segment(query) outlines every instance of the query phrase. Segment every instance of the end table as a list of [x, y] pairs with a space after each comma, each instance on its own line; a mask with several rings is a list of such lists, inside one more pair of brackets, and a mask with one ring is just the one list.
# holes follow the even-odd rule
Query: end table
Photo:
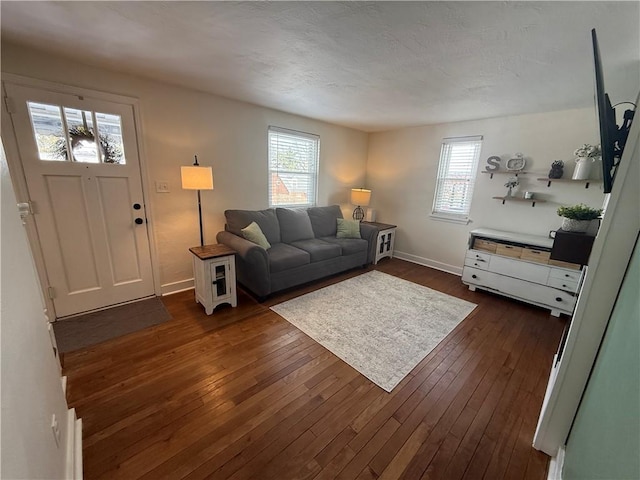
[[385, 257], [393, 258], [393, 254], [396, 230], [397, 226], [378, 222], [361, 222], [376, 227], [378, 231], [377, 236], [375, 257], [374, 258], [374, 265], [378, 263], [379, 260]]
[[216, 244], [189, 248], [190, 252], [194, 255], [193, 262], [195, 289], [195, 300], [204, 306], [207, 315], [211, 315], [215, 307], [221, 304], [228, 303], [233, 307], [237, 306], [236, 278], [235, 265], [235, 251], [223, 244]]

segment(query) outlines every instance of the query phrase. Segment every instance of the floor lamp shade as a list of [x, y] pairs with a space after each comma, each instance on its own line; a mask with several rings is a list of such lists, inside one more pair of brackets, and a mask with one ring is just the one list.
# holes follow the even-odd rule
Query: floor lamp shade
[[211, 190], [214, 188], [213, 179], [212, 167], [200, 166], [181, 166], [182, 189], [199, 190]]
[[197, 156], [194, 166], [181, 166], [181, 172], [182, 188], [189, 190], [196, 190], [197, 192], [198, 211], [200, 232], [200, 242], [201, 246], [204, 246], [204, 239], [202, 213], [200, 190], [213, 190], [213, 178], [212, 167], [205, 167], [197, 164]]

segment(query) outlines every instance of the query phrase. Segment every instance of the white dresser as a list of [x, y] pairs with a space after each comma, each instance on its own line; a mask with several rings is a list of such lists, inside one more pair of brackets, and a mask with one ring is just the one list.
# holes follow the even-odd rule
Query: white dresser
[[550, 309], [552, 315], [558, 316], [562, 313], [571, 315], [575, 306], [584, 270], [579, 265], [556, 262], [549, 258], [553, 242], [550, 238], [482, 228], [470, 232], [469, 248], [466, 253], [462, 281], [473, 291], [479, 288]]

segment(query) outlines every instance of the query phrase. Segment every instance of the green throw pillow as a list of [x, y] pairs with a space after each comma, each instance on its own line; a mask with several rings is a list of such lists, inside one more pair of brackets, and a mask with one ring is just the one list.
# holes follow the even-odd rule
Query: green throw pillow
[[357, 220], [353, 220], [338, 218], [337, 221], [337, 229], [336, 238], [354, 238], [361, 239], [360, 230], [360, 222]]
[[262, 231], [260, 227], [256, 222], [253, 222], [241, 230], [243, 237], [248, 240], [264, 248], [265, 249], [269, 249], [271, 246]]

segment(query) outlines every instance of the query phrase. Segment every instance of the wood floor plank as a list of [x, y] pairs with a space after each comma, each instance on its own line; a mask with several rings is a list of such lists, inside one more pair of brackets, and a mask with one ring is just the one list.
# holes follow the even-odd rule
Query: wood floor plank
[[[548, 457], [530, 446], [551, 363], [566, 321], [549, 316], [548, 311], [480, 291], [470, 292], [457, 276], [397, 259], [385, 259], [377, 265], [340, 274], [278, 294], [261, 304], [240, 289], [237, 307], [221, 306], [209, 317], [188, 291], [162, 298], [173, 319], [148, 329], [64, 355], [64, 373], [68, 378], [68, 402], [83, 419], [84, 477], [88, 479], [281, 479], [459, 479], [546, 478]], [[374, 269], [379, 270], [479, 305], [388, 394], [268, 308], [280, 302]]]

